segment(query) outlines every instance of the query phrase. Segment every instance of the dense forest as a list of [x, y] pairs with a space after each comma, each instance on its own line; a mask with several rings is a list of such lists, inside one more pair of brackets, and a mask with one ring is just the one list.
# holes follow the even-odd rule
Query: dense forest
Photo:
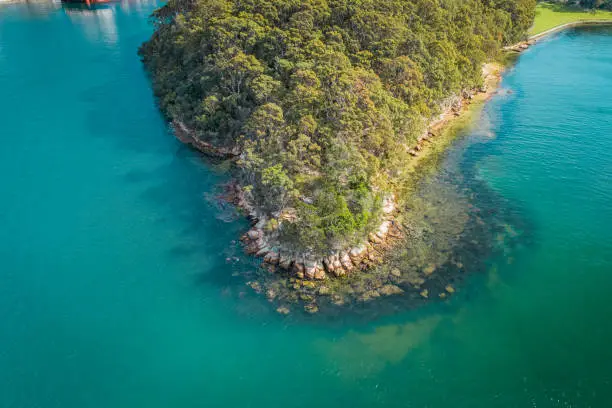
[[276, 230], [288, 246], [315, 254], [360, 241], [379, 220], [383, 196], [394, 189], [409, 150], [448, 97], [481, 85], [483, 63], [498, 57], [502, 45], [522, 40], [534, 17], [536, 0], [171, 0], [152, 15], [157, 31], [141, 49], [141, 55], [151, 74], [160, 106], [170, 120], [181, 122], [202, 140], [217, 146], [235, 148], [240, 152], [236, 176], [251, 202], [270, 219], [268, 228]]

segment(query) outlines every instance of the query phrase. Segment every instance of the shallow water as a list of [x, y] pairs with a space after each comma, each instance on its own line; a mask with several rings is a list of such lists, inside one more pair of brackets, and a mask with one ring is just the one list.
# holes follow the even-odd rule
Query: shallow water
[[233, 242], [247, 225], [213, 197], [224, 178], [218, 166], [206, 164], [172, 138], [155, 106], [149, 84], [136, 55], [137, 46], [152, 32], [146, 20], [156, 3], [125, 2], [94, 11], [62, 8], [58, 3], [31, 3], [0, 6], [0, 251], [0, 407], [209, 407], [216, 406], [273, 407], [352, 406], [477, 407], [508, 406], [570, 407], [607, 406], [612, 395], [610, 364], [612, 360], [609, 292], [612, 287], [612, 137], [612, 31], [603, 28], [566, 32], [527, 51], [504, 79], [505, 93], [491, 101], [474, 129], [455, 143], [440, 174], [422, 187], [455, 190], [485, 211], [484, 221], [502, 213], [509, 224], [480, 273], [467, 274], [450, 300], [368, 321], [336, 318], [333, 324], [297, 314], [284, 319], [244, 287], [244, 279], [233, 275], [252, 269]]

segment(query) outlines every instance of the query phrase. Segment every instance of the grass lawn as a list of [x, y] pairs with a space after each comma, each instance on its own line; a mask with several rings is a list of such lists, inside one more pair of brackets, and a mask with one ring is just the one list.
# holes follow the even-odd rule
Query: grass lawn
[[612, 11], [604, 11], [598, 10], [594, 12], [584, 10], [584, 9], [549, 3], [538, 3], [536, 10], [536, 15], [534, 25], [529, 31], [529, 35], [535, 35], [560, 25], [572, 22], [587, 20], [608, 20], [612, 21]]

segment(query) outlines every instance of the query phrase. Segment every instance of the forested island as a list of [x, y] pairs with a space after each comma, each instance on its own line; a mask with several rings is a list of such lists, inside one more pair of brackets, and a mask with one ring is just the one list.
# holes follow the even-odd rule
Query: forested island
[[245, 237], [248, 250], [302, 278], [319, 279], [342, 275], [365, 266], [375, 245], [383, 245], [387, 236], [403, 233], [393, 216], [404, 200], [407, 182], [416, 176], [409, 164], [432, 135], [429, 125], [483, 88], [483, 64], [500, 59], [503, 46], [524, 40], [534, 19], [536, 0], [190, 0], [172, 0], [154, 13], [155, 34], [139, 51], [151, 75], [161, 109], [173, 124], [177, 137], [206, 153], [235, 160], [236, 202], [253, 218], [255, 226]]

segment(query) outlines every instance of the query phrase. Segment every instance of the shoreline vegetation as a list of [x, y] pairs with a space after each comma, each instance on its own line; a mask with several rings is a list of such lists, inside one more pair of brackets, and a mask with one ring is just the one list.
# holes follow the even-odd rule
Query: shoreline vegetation
[[[324, 281], [329, 277], [344, 277], [355, 271], [364, 270], [382, 262], [385, 252], [393, 248], [394, 243], [400, 240], [403, 236], [401, 224], [396, 221], [396, 215], [402, 211], [394, 194], [384, 198], [382, 208], [383, 218], [378, 227], [372, 231], [364, 241], [354, 247], [333, 253], [326, 257], [318, 258], [281, 250], [282, 242], [265, 228], [270, 220], [250, 203], [240, 185], [234, 181], [226, 186], [226, 191], [223, 198], [242, 210], [252, 223], [251, 229], [241, 237], [247, 253], [263, 259], [263, 264], [268, 264], [268, 269], [274, 272], [277, 268], [291, 272], [299, 279]], [[409, 149], [410, 159], [406, 164], [414, 173], [418, 173], [420, 164], [448, 144], [453, 138], [449, 133], [455, 134], [469, 123], [473, 113], [497, 92], [504, 66], [499, 63], [485, 63], [482, 69], [483, 83], [479, 88], [464, 92], [449, 107], [432, 120], [415, 145]], [[237, 160], [240, 154], [237, 149], [222, 149], [200, 140], [181, 121], [173, 121], [174, 135], [183, 143], [208, 156], [219, 159]]]
[[[484, 85], [472, 93], [466, 94], [459, 104], [441, 114], [428, 127], [427, 138], [422, 140], [416, 155], [407, 164], [413, 175], [399, 205], [390, 205], [381, 229], [360, 247], [338, 253], [319, 262], [308, 263], [298, 259], [287, 265], [289, 260], [273, 253], [258, 253], [261, 246], [266, 252], [269, 248], [262, 239], [265, 235], [255, 217], [249, 216], [254, 225], [241, 239], [249, 254], [264, 257], [262, 266], [270, 273], [249, 274], [247, 285], [276, 305], [278, 314], [289, 314], [296, 303], [301, 303], [308, 314], [317, 313], [320, 308], [332, 305], [345, 307], [356, 303], [362, 305], [357, 309], [350, 309], [359, 314], [379, 313], [383, 310], [392, 310], [400, 304], [402, 308], [421, 304], [429, 299], [446, 299], [454, 294], [456, 278], [467, 270], [477, 270], [473, 260], [464, 259], [487, 253], [489, 241], [473, 234], [473, 229], [481, 229], [485, 223], [480, 216], [467, 213], [480, 213], [479, 209], [457, 196], [448, 201], [448, 191], [427, 192], [427, 197], [412, 197], [425, 177], [434, 173], [441, 155], [463, 130], [470, 125], [489, 99], [497, 93], [505, 66], [500, 63], [487, 63], [483, 68]], [[511, 242], [518, 236], [509, 220], [489, 220], [494, 229], [501, 229]], [[371, 301], [398, 295], [407, 303], [400, 300], [383, 305], [378, 301], [376, 310], [362, 307]], [[232, 185], [226, 198], [239, 208], [243, 208], [240, 195]], [[475, 246], [476, 239], [483, 243], [467, 257], [457, 243], [464, 240], [468, 246]], [[432, 240], [426, 238], [434, 224], [445, 224]], [[443, 210], [432, 209], [434, 203]], [[308, 267], [313, 268], [306, 274]]]
[[[227, 199], [246, 213], [253, 223], [252, 228], [240, 239], [245, 245], [247, 253], [262, 258], [264, 263], [271, 265], [273, 272], [276, 267], [294, 273], [296, 278], [323, 281], [330, 277], [340, 278], [349, 275], [354, 271], [365, 270], [382, 262], [386, 251], [390, 250], [404, 236], [402, 224], [396, 221], [396, 217], [402, 210], [394, 194], [383, 198], [382, 221], [360, 244], [318, 259], [280, 250], [282, 244], [277, 237], [272, 237], [265, 229], [268, 219], [261, 215], [247, 200], [239, 185], [232, 184]], [[456, 133], [459, 129], [452, 129], [461, 120], [469, 120], [472, 112], [495, 94], [500, 83], [503, 66], [498, 63], [488, 63], [483, 65], [483, 85], [477, 89], [466, 91], [450, 106], [432, 121], [414, 146], [409, 149], [410, 161], [405, 164], [418, 173], [420, 163], [436, 152], [440, 144], [447, 143], [449, 140], [437, 140], [442, 135], [452, 131]]]
[[[247, 252], [262, 258], [268, 270], [288, 274], [294, 286], [319, 288], [336, 286], [329, 281], [343, 280], [382, 263], [389, 249], [405, 235], [405, 226], [398, 221], [421, 174], [419, 163], [442, 144], [456, 118], [464, 116], [469, 105], [477, 105], [494, 94], [500, 79], [502, 58], [503, 46], [524, 39], [535, 14], [535, 0], [442, 2], [426, 0], [352, 3], [348, 1], [266, 1], [211, 0], [199, 2], [171, 0], [154, 13], [155, 33], [139, 52], [153, 79], [154, 91], [179, 140], [211, 156], [232, 160], [234, 180], [227, 197], [249, 216], [254, 225], [242, 238]], [[402, 292], [400, 287], [386, 286], [385, 293], [394, 294]], [[308, 302], [305, 309], [311, 313], [319, 309]], [[269, 291], [254, 282], [255, 291]]]
[[[232, 160], [234, 179], [226, 196], [252, 220], [252, 227], [241, 239], [247, 252], [263, 258], [264, 267], [287, 280], [284, 285], [298, 292], [307, 312], [317, 312], [316, 295], [333, 296], [338, 287], [371, 269], [385, 269], [385, 255], [399, 242], [409, 243], [411, 231], [402, 220], [410, 216], [411, 194], [423, 171], [420, 164], [449, 144], [461, 123], [469, 120], [471, 114], [496, 92], [505, 64], [496, 61], [508, 61], [543, 37], [573, 26], [612, 23], [612, 19], [585, 19], [585, 12], [567, 5], [537, 4], [531, 0], [456, 4], [414, 0], [383, 5], [368, 1], [356, 5], [339, 0], [332, 2], [284, 2], [219, 0], [197, 3], [173, 0], [153, 14], [156, 31], [140, 52], [153, 80], [156, 95], [179, 140], [210, 156]], [[403, 293], [396, 267], [388, 274], [394, 284], [379, 283], [354, 295], [358, 300]], [[278, 285], [266, 287], [253, 280], [248, 284], [271, 300], [278, 297]], [[424, 261], [419, 264], [423, 276], [429, 276], [437, 267]], [[411, 284], [419, 289], [424, 279], [414, 274]], [[455, 291], [450, 285], [439, 297]], [[280, 306], [279, 313], [288, 313], [288, 307]], [[453, 265], [463, 264], [455, 259], [448, 260]], [[427, 299], [427, 289], [419, 294]], [[591, 15], [608, 16], [600, 11]]]

